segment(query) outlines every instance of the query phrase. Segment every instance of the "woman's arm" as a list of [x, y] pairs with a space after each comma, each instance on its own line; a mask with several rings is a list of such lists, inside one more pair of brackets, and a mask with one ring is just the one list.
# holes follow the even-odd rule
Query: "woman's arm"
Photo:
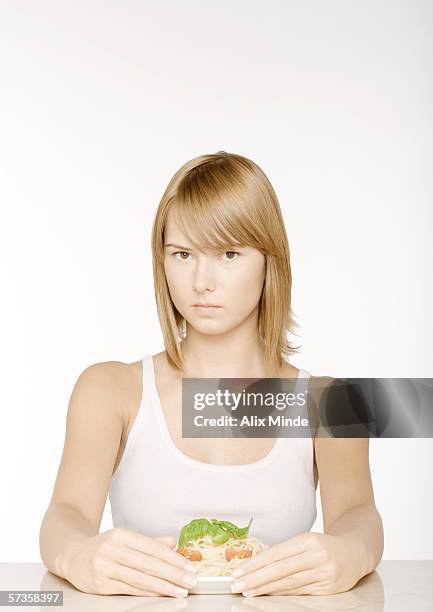
[[359, 563], [361, 577], [373, 571], [379, 563], [382, 557], [384, 540], [382, 520], [379, 513], [374, 504], [361, 504], [350, 509], [337, 519], [331, 527], [325, 532], [329, 534], [342, 536], [347, 539], [348, 545], [358, 547], [360, 552]]
[[41, 526], [39, 535], [41, 559], [49, 571], [58, 576], [65, 578], [65, 573], [61, 559], [61, 555], [65, 555], [68, 548], [74, 543], [91, 537], [98, 534], [98, 529], [96, 525], [92, 525], [80, 512], [69, 506], [61, 504], [51, 504], [46, 512]]
[[369, 438], [322, 438], [315, 439], [316, 461], [319, 475], [320, 491], [322, 506], [324, 533], [341, 536], [352, 546], [358, 549], [360, 577], [373, 571], [380, 561], [383, 553], [384, 537], [382, 521], [375, 504], [369, 464]]
[[127, 388], [126, 365], [116, 362], [105, 362], [92, 365], [82, 372], [75, 385], [70, 399], [67, 416], [64, 448], [51, 500], [42, 522], [39, 536], [40, 552], [42, 560], [49, 570], [59, 575], [59, 558], [70, 543], [98, 534], [100, 524], [114, 465], [118, 452], [124, 425], [123, 413], [121, 409], [125, 401], [123, 389]]
[[233, 576], [240, 579], [233, 582], [232, 591], [252, 595], [272, 594], [277, 595], [324, 595], [340, 593], [351, 589], [362, 578], [373, 570], [381, 559], [383, 548], [383, 532], [381, 520], [375, 506], [368, 459], [369, 438], [315, 438], [316, 463], [318, 468], [323, 515], [324, 533], [304, 532], [260, 552], [255, 556], [240, 563], [233, 572]]

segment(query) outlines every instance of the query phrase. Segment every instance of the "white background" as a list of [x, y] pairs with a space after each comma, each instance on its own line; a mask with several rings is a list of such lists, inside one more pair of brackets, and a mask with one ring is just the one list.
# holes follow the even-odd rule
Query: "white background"
[[[1, 365], [2, 379], [0, 561], [40, 561], [37, 535], [52, 492], [63, 446], [68, 399], [78, 375], [92, 363], [113, 360], [131, 362], [164, 349], [153, 294], [150, 239], [152, 217], [170, 177], [187, 159], [221, 149], [250, 157], [262, 167], [274, 186], [284, 213], [292, 256], [294, 309], [304, 350], [292, 362], [315, 373], [334, 376], [431, 377], [433, 373], [432, 312], [432, 212], [433, 4], [428, 1], [260, 1], [243, 0], [121, 1], [105, 0], [14, 2], [0, 2], [1, 133], [0, 156], [1, 207], [0, 251], [2, 292]], [[385, 559], [420, 559], [433, 558], [432, 439], [384, 439], [370, 441], [371, 465], [376, 501], [385, 526]], [[100, 531], [112, 528], [108, 502]], [[312, 531], [322, 530], [319, 488], [317, 520]]]

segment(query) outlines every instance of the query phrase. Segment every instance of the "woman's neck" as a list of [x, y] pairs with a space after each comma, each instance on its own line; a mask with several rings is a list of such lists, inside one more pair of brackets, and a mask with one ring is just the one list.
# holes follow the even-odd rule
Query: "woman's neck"
[[267, 367], [262, 344], [258, 341], [228, 346], [216, 343], [189, 343], [183, 341], [181, 347], [184, 363], [184, 368], [187, 375], [198, 377], [227, 377], [262, 378], [266, 376]]

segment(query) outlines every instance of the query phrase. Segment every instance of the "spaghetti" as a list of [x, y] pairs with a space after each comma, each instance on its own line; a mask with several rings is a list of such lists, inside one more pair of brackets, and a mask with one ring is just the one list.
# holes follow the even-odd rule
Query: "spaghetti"
[[239, 528], [227, 521], [222, 521], [202, 519], [195, 519], [182, 528], [177, 551], [191, 561], [197, 563], [197, 576], [230, 576], [235, 566], [242, 560], [253, 556], [267, 547], [257, 538], [247, 534], [252, 521], [252, 518], [247, 528]]

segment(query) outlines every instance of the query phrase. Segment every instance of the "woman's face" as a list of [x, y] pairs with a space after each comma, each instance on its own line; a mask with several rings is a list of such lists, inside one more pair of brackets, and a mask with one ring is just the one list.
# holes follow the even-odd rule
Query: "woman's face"
[[[191, 245], [169, 212], [165, 229], [164, 252], [164, 268], [171, 297], [177, 309], [185, 319], [189, 325], [199, 332], [206, 334], [221, 334], [236, 328], [249, 317], [256, 316], [265, 278], [265, 256], [253, 247], [235, 247], [230, 251], [219, 252], [199, 251]], [[199, 303], [211, 303], [219, 308], [199, 308], [194, 305]]]

